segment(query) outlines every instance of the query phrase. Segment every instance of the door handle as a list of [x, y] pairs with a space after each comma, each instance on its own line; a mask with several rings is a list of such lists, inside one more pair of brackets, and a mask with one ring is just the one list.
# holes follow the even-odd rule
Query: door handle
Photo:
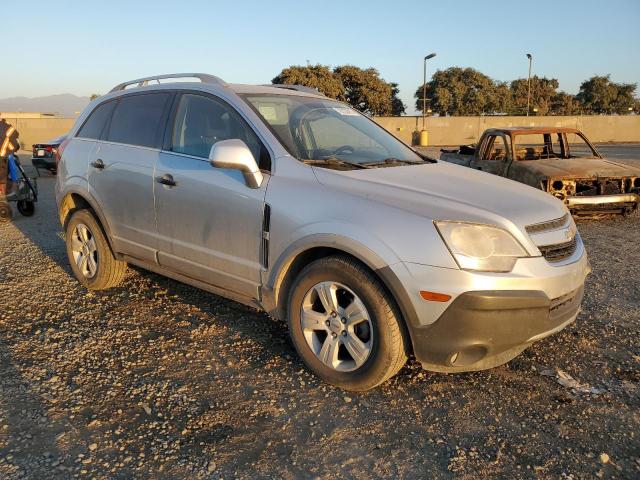
[[105, 168], [105, 164], [104, 163], [101, 159], [98, 159], [94, 161], [89, 164], [96, 169], [101, 170]]
[[159, 183], [166, 186], [170, 186], [172, 187], [178, 185], [171, 174], [166, 174], [162, 176], [157, 178], [158, 183]]

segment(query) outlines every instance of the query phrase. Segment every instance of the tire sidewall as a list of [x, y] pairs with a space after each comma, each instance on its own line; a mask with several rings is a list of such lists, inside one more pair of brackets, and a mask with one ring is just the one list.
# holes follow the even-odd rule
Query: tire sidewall
[[35, 211], [35, 206], [34, 202], [26, 200], [22, 200], [18, 202], [17, 203], [17, 207], [20, 214], [26, 217], [29, 217], [34, 215]]
[[[361, 271], [344, 262], [337, 260], [333, 262], [314, 262], [304, 269], [292, 286], [288, 304], [288, 324], [293, 343], [298, 353], [306, 365], [319, 376], [330, 383], [352, 390], [364, 390], [376, 385], [386, 375], [393, 360], [393, 353], [390, 335], [386, 322], [388, 308], [392, 308], [379, 285], [371, 276], [364, 275]], [[369, 314], [372, 326], [373, 340], [372, 352], [364, 365], [353, 372], [340, 372], [332, 369], [320, 361], [309, 347], [302, 331], [300, 311], [303, 299], [313, 286], [324, 281], [331, 281], [341, 283], [353, 291], [364, 304]]]
[[[90, 289], [100, 282], [104, 275], [105, 261], [106, 254], [110, 254], [109, 247], [101, 228], [91, 213], [86, 210], [79, 210], [73, 214], [67, 225], [65, 236], [65, 240], [68, 258], [73, 274], [82, 285]], [[74, 230], [78, 224], [84, 224], [90, 231], [96, 243], [97, 253], [97, 262], [98, 268], [96, 274], [90, 279], [85, 277], [79, 270], [73, 257], [71, 245], [71, 240]]]

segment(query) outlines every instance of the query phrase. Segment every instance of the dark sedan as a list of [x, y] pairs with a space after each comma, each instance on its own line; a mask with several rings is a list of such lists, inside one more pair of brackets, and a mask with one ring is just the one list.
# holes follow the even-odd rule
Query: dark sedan
[[65, 139], [67, 135], [62, 135], [44, 143], [34, 144], [33, 146], [32, 163], [35, 168], [49, 170], [52, 174], [56, 174], [57, 168], [57, 151], [60, 145]]

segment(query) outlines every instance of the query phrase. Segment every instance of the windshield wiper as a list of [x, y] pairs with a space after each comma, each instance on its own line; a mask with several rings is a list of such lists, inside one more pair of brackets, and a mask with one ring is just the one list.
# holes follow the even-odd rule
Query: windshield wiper
[[335, 157], [329, 157], [329, 158], [317, 160], [308, 159], [302, 161], [306, 164], [313, 165], [329, 165], [346, 166], [363, 169], [374, 168], [368, 164], [364, 164], [358, 163], [341, 160]]
[[383, 164], [388, 165], [398, 164], [417, 165], [425, 163], [421, 161], [416, 161], [404, 160], [393, 157], [389, 157], [381, 161], [375, 162], [369, 162], [362, 165], [372, 166], [381, 165]]

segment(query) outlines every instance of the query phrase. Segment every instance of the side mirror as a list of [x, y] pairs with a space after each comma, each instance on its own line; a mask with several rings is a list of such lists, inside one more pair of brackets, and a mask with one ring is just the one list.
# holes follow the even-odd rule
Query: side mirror
[[263, 180], [263, 176], [251, 152], [245, 143], [239, 139], [230, 139], [217, 142], [212, 147], [209, 156], [209, 160], [211, 165], [216, 168], [224, 168], [238, 170], [242, 172], [247, 186], [255, 189], [260, 187]]

